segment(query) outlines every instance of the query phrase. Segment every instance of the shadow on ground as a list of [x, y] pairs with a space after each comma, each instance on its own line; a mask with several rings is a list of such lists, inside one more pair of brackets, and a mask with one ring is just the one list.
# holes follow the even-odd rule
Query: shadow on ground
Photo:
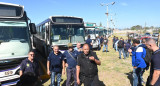
[[126, 73], [124, 74], [128, 76], [127, 77], [130, 81], [131, 86], [133, 86], [133, 75], [132, 77], [133, 72], [128, 72], [130, 73]]

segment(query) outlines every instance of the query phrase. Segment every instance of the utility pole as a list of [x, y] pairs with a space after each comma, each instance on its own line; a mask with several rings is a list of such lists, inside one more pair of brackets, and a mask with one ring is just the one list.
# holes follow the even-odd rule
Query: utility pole
[[108, 6], [110, 5], [114, 5], [116, 3], [114, 2], [110, 2], [112, 3], [108, 3], [106, 4], [102, 3], [101, 6], [106, 6], [107, 10], [107, 13], [105, 13], [107, 16], [107, 30], [109, 30], [109, 22], [108, 15], [109, 17]]

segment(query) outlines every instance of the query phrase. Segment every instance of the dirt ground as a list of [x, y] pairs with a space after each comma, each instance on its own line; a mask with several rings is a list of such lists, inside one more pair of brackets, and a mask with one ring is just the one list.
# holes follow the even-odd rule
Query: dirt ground
[[[102, 52], [102, 48], [100, 51], [95, 51], [97, 54], [101, 62], [101, 64], [102, 65], [98, 66], [99, 73], [97, 74], [99, 74], [99, 78], [101, 82], [102, 83], [106, 86], [132, 86], [132, 72], [133, 68], [131, 62], [131, 57], [127, 58], [128, 59], [119, 59], [119, 55], [118, 52], [115, 51], [112, 47], [112, 38], [113, 36], [109, 38], [109, 48], [108, 46], [109, 52]], [[116, 36], [120, 38], [121, 37], [123, 37], [125, 39], [127, 38], [125, 34], [126, 33], [122, 33], [120, 34], [114, 34], [114, 36]], [[62, 80], [61, 85], [64, 86], [65, 86], [66, 75], [62, 75]], [[143, 76], [144, 80], [145, 82], [148, 76], [149, 72], [150, 71], [146, 71]], [[46, 81], [43, 85], [44, 86], [49, 86], [50, 82], [50, 80]], [[121, 57], [123, 58], [123, 56]]]

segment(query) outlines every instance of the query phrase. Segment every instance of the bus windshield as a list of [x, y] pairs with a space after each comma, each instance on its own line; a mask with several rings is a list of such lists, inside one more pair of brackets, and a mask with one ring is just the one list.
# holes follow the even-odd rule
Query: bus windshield
[[70, 42], [70, 38], [71, 40], [71, 42], [79, 42], [85, 39], [83, 38], [84, 36], [84, 28], [83, 27], [75, 26], [70, 27], [61, 25], [55, 26], [53, 24], [52, 28], [51, 37], [52, 37], [52, 41], [54, 42], [58, 42], [58, 40], [61, 45], [60, 41], [61, 42], [64, 42], [61, 44], [65, 44]]
[[69, 33], [71, 37], [71, 42], [74, 43], [74, 44], [79, 42], [84, 43], [84, 28], [83, 27], [75, 26], [71, 26], [73, 27], [69, 29]]
[[90, 30], [89, 28], [88, 33], [89, 34], [95, 34], [95, 30]]
[[30, 47], [29, 44], [29, 36], [27, 27], [27, 23], [26, 22], [10, 21], [0, 21], [0, 59], [5, 59], [9, 57], [24, 56], [26, 56], [28, 53]]

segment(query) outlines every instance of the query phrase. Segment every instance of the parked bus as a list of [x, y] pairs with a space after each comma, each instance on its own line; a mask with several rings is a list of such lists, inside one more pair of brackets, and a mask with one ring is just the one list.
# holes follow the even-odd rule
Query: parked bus
[[85, 39], [84, 24], [83, 19], [78, 17], [64, 16], [52, 16], [50, 17], [39, 24], [38, 23], [36, 30], [37, 28], [37, 33], [38, 34], [34, 35], [33, 40], [34, 47], [44, 55], [44, 56], [48, 56], [49, 53], [52, 46], [57, 45], [59, 46], [60, 50], [66, 50], [67, 48], [68, 43], [72, 43], [74, 47], [75, 45], [76, 47], [76, 43], [81, 42], [79, 43], [83, 44], [85, 43]]
[[31, 42], [31, 34], [35, 34], [36, 32], [35, 24], [32, 23], [28, 24], [29, 20], [23, 6], [14, 4], [0, 2], [0, 86], [2, 86], [15, 85], [19, 79], [20, 76], [19, 75], [20, 65], [21, 61], [28, 57], [28, 52], [32, 49]]
[[91, 41], [92, 39], [92, 45], [93, 43], [92, 48], [98, 48], [98, 41], [96, 40], [96, 36], [95, 31], [96, 23], [88, 23], [88, 22], [84, 24], [85, 26], [85, 40], [87, 40], [89, 34], [90, 36]]
[[96, 37], [98, 36], [101, 37], [99, 36], [104, 36], [105, 34], [103, 27], [102, 29], [96, 28], [95, 31]]

